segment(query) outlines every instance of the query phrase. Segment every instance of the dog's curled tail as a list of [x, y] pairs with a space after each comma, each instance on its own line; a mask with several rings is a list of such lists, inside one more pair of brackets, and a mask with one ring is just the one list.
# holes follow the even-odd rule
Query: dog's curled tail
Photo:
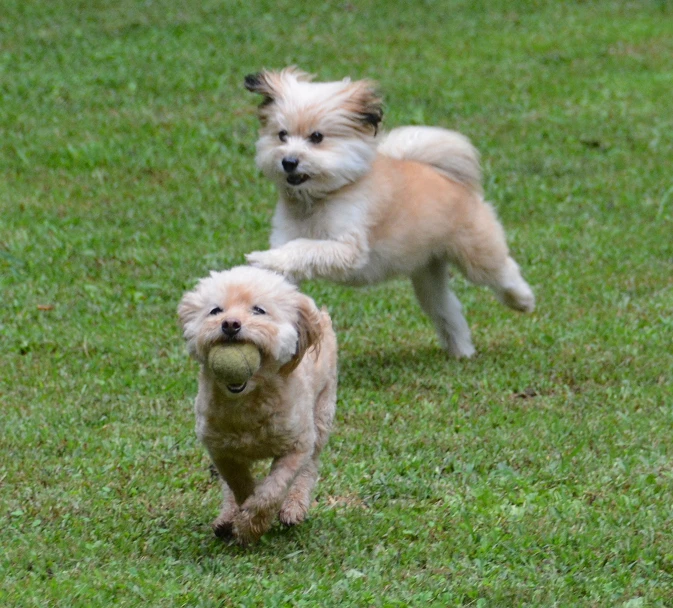
[[471, 143], [468, 138], [457, 132], [438, 127], [416, 126], [407, 126], [391, 130], [382, 140], [377, 149], [382, 154], [400, 160], [410, 160], [430, 165], [436, 170], [450, 179], [458, 182], [481, 194], [482, 190], [482, 176], [478, 152]]

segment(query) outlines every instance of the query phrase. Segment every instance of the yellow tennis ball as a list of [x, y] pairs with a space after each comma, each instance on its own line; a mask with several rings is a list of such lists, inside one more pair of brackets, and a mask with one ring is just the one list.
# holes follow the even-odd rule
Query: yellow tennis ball
[[211, 349], [208, 356], [208, 365], [218, 381], [228, 386], [240, 386], [245, 384], [248, 380], [259, 368], [261, 364], [261, 355], [259, 351], [252, 343], [234, 343], [232, 344], [218, 344]]

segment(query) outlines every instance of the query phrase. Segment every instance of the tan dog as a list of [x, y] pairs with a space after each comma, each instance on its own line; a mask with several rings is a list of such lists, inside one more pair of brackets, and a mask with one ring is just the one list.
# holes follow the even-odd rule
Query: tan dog
[[[224, 483], [224, 502], [220, 515], [213, 523], [215, 533], [222, 538], [232, 534], [242, 544], [257, 540], [271, 525], [277, 515], [285, 525], [297, 524], [305, 518], [318, 474], [319, 456], [328, 439], [335, 411], [337, 380], [336, 340], [327, 311], [318, 311], [314, 301], [276, 273], [250, 267], [237, 267], [227, 271], [213, 273], [200, 281], [195, 290], [185, 294], [177, 310], [190, 354], [201, 363], [198, 394], [195, 403], [196, 429]], [[243, 387], [220, 386], [206, 364], [209, 351], [213, 345], [229, 341], [249, 342], [257, 346], [262, 355], [261, 367]], [[272, 459], [271, 469], [267, 477], [256, 486], [250, 465], [258, 459]]]
[[399, 275], [410, 276], [418, 301], [435, 325], [442, 346], [455, 357], [470, 357], [474, 352], [470, 332], [458, 300], [449, 287], [449, 264], [456, 266], [472, 283], [489, 286], [503, 303], [519, 311], [533, 311], [535, 298], [508, 251], [504, 232], [491, 206], [483, 200], [478, 154], [465, 136], [435, 127], [401, 127], [382, 137], [377, 132], [382, 115], [381, 101], [370, 81], [311, 82], [312, 77], [292, 67], [278, 72], [264, 71], [246, 78], [246, 88], [265, 97], [259, 111], [262, 126], [257, 146], [257, 165], [277, 185], [280, 196], [273, 222], [270, 250], [247, 254], [248, 263], [282, 273], [295, 282], [320, 277], [351, 284], [370, 284]]

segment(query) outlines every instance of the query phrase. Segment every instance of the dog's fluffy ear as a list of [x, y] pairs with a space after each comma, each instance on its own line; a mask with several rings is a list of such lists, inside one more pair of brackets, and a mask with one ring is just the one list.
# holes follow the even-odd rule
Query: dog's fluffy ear
[[302, 294], [298, 294], [297, 319], [295, 324], [298, 336], [296, 351], [292, 358], [284, 365], [280, 369], [281, 374], [289, 374], [297, 367], [305, 354], [310, 348], [317, 347], [322, 336], [321, 314], [314, 301], [308, 296]]
[[185, 294], [179, 304], [177, 310], [180, 324], [183, 329], [186, 329], [189, 324], [196, 318], [203, 304], [200, 297], [196, 291], [192, 291]]
[[257, 73], [245, 76], [244, 84], [247, 90], [262, 95], [263, 99], [260, 105], [260, 119], [264, 122], [266, 118], [265, 108], [275, 102], [278, 97], [282, 94], [283, 87], [291, 83], [291, 81], [300, 82], [308, 82], [313, 79], [313, 75], [306, 73], [293, 66], [291, 66], [279, 71], [275, 71], [263, 70]]
[[269, 71], [263, 71], [253, 74], [245, 75], [244, 85], [247, 90], [259, 94], [263, 96], [261, 107], [272, 104], [278, 93], [278, 81], [277, 74]]
[[199, 320], [199, 314], [203, 306], [203, 301], [197, 290], [185, 294], [179, 304], [177, 311], [180, 325], [182, 329], [184, 338], [186, 342], [190, 356], [197, 358], [196, 347], [196, 337], [198, 333]]
[[382, 120], [383, 114], [382, 100], [378, 92], [376, 83], [369, 80], [354, 81], [350, 86], [349, 109], [356, 116], [358, 121], [365, 127], [374, 129], [374, 134], [377, 133], [379, 124]]
[[275, 71], [263, 70], [257, 73], [245, 76], [244, 84], [247, 90], [262, 95], [264, 98], [261, 105], [267, 105], [272, 102], [281, 94], [283, 86], [293, 80], [296, 82], [308, 82], [312, 80], [314, 76], [296, 68], [295, 66], [291, 66], [279, 71]]

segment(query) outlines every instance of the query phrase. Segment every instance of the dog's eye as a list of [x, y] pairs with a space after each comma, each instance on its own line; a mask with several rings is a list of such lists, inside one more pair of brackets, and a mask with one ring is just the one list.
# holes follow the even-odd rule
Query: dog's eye
[[309, 138], [310, 142], [314, 144], [318, 144], [322, 142], [324, 138], [323, 134], [317, 131], [310, 134]]
[[253, 314], [258, 315], [262, 315], [266, 314], [266, 311], [262, 308], [258, 306], [253, 306], [252, 310]]
[[208, 313], [211, 315], [215, 315], [219, 314], [224, 311], [219, 307], [215, 307]]
[[285, 142], [287, 141], [288, 133], [286, 130], [281, 130], [278, 134], [279, 139], [281, 142]]

